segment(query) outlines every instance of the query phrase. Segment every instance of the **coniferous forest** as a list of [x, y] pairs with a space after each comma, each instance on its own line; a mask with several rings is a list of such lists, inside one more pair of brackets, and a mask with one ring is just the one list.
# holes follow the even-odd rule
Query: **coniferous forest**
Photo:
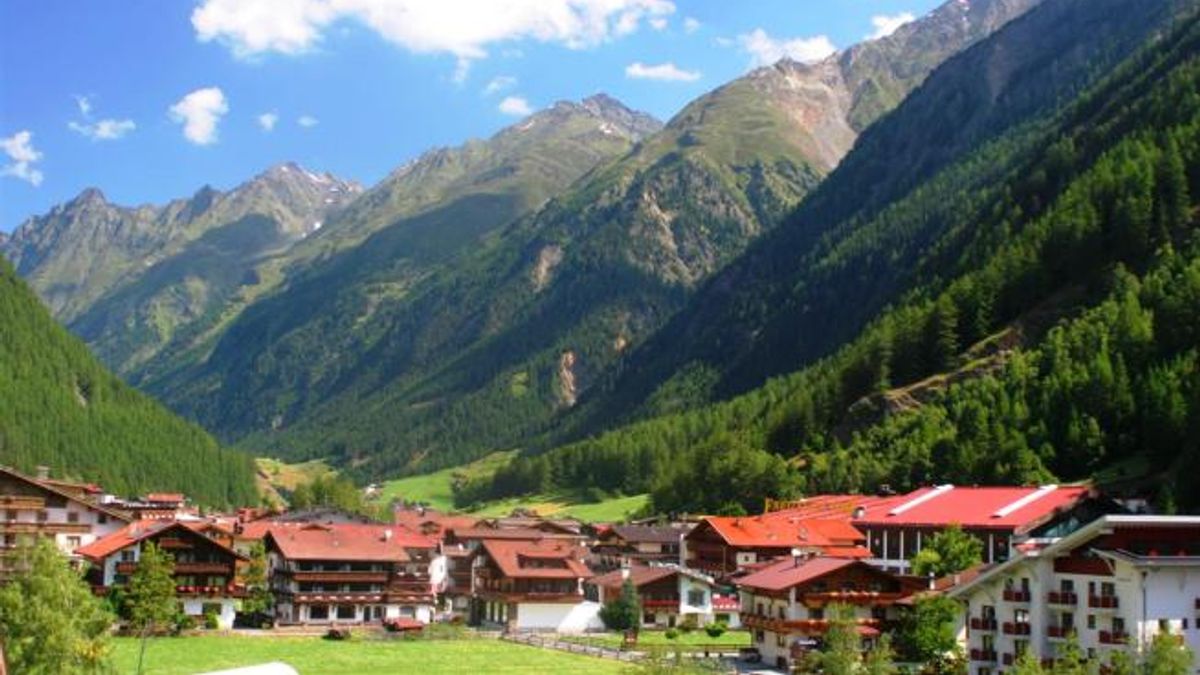
[[39, 464], [50, 467], [55, 478], [66, 477], [96, 482], [116, 494], [139, 494], [148, 491], [179, 490], [203, 505], [257, 504], [250, 456], [221, 448], [202, 428], [179, 418], [151, 398], [122, 383], [93, 357], [86, 346], [54, 321], [46, 309], [5, 260], [0, 260], [0, 457], [5, 464], [31, 473]]

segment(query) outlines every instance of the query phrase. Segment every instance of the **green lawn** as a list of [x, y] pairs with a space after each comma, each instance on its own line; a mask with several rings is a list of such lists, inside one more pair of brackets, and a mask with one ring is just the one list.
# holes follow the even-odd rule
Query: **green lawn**
[[516, 453], [511, 451], [493, 453], [467, 465], [440, 470], [435, 472], [388, 481], [382, 484], [381, 499], [384, 503], [398, 497], [410, 501], [423, 502], [435, 509], [443, 511], [453, 510], [452, 478], [457, 472], [473, 478], [494, 474], [497, 469], [508, 463]]
[[[702, 651], [707, 647], [741, 648], [751, 646], [751, 637], [749, 631], [731, 630], [716, 638], [711, 638], [700, 628], [687, 633], [680, 633], [675, 640], [667, 639], [665, 631], [655, 630], [643, 630], [638, 634], [638, 649], [657, 647], [679, 647], [685, 651]], [[602, 633], [576, 637], [565, 638], [570, 641], [598, 646], [618, 648], [623, 644], [623, 636], [618, 633]]]
[[484, 516], [501, 516], [510, 514], [515, 508], [524, 508], [549, 517], [574, 517], [587, 522], [608, 522], [621, 521], [644, 506], [650, 497], [646, 494], [624, 497], [618, 497], [594, 503], [580, 503], [570, 495], [533, 495], [492, 502], [472, 512]]
[[[201, 636], [195, 637], [161, 638], [151, 640], [146, 652], [145, 671], [148, 675], [184, 675], [278, 661], [291, 665], [302, 675], [356, 675], [368, 673], [419, 673], [423, 675], [446, 673], [562, 673], [607, 674], [624, 672], [628, 665], [609, 660], [546, 650], [487, 639], [446, 640], [361, 640], [338, 642], [315, 638]], [[133, 638], [117, 638], [114, 662], [120, 675], [135, 673], [139, 642]]]

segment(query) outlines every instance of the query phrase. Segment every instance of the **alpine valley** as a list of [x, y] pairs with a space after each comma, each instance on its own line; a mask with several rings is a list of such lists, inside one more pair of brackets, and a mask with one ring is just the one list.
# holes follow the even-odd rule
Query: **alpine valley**
[[[1153, 485], [1162, 500], [1194, 507], [1200, 497], [1200, 272], [1195, 195], [1200, 195], [1200, 7], [1196, 0], [953, 0], [890, 34], [807, 64], [789, 60], [756, 69], [697, 98], [664, 124], [603, 94], [539, 111], [487, 139], [427, 152], [368, 188], [288, 162], [225, 192], [208, 188], [161, 206], [117, 207], [94, 188], [15, 229], [0, 250], [58, 319], [119, 376], [236, 449], [287, 460], [324, 460], [362, 483], [466, 465], [494, 452], [516, 450], [497, 469], [455, 481], [459, 504], [582, 488], [613, 494], [650, 493], [653, 511], [752, 512], [765, 496], [912, 488], [932, 482], [1017, 483], [1105, 477], [1118, 487]], [[233, 499], [248, 481], [241, 457], [117, 383], [25, 300], [26, 289], [9, 273], [3, 290], [25, 308], [5, 319], [50, 335], [81, 362], [73, 389], [53, 395], [85, 410], [109, 387], [155, 416], [154, 428], [176, 425], [224, 471], [208, 497]], [[27, 452], [18, 465], [61, 461]]]

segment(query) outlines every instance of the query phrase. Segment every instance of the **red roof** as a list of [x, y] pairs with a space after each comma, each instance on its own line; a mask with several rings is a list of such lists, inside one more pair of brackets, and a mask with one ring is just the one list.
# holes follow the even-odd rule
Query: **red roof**
[[[583, 548], [573, 543], [559, 540], [529, 541], [515, 541], [488, 539], [481, 542], [483, 549], [496, 564], [505, 576], [511, 578], [558, 579], [586, 578], [591, 576], [591, 572], [578, 557]], [[528, 564], [537, 559], [543, 564], [549, 560], [562, 560], [563, 567], [545, 567]]]
[[440, 536], [446, 529], [467, 529], [475, 527], [480, 519], [470, 516], [445, 514], [430, 510], [422, 512], [415, 510], [396, 510], [393, 515], [393, 522], [419, 532], [435, 532]]
[[[629, 578], [636, 588], [647, 584], [667, 578], [676, 574], [678, 570], [666, 567], [656, 567], [636, 565], [629, 568]], [[623, 586], [625, 578], [622, 570], [618, 570], [594, 577], [591, 581], [594, 585], [607, 588], [613, 588]]]
[[739, 586], [771, 591], [785, 590], [816, 579], [852, 565], [866, 564], [855, 560], [840, 558], [814, 557], [801, 560], [798, 565], [791, 557], [776, 561], [769, 565], [736, 581]]
[[176, 527], [192, 536], [201, 537], [240, 559], [245, 557], [230, 548], [199, 533], [196, 528], [179, 521], [142, 520], [134, 522], [111, 534], [78, 549], [76, 553], [91, 560], [98, 562], [111, 555], [136, 543]]
[[96, 504], [54, 484], [50, 481], [40, 481], [4, 466], [0, 466], [0, 473], [39, 489], [53, 493], [81, 505], [90, 510], [102, 513], [123, 522], [129, 522], [131, 518], [127, 514]]
[[739, 547], [792, 548], [822, 548], [832, 547], [851, 549], [866, 541], [866, 537], [845, 520], [827, 520], [807, 519], [782, 512], [753, 517], [709, 517], [704, 520], [730, 545]]
[[293, 560], [320, 560], [403, 562], [411, 560], [407, 550], [413, 548], [432, 549], [437, 545], [428, 538], [397, 526], [358, 524], [298, 524], [294, 526], [287, 526], [277, 523], [267, 533], [285, 558]]
[[850, 522], [860, 528], [892, 526], [919, 527], [943, 527], [953, 524], [976, 529], [993, 528], [1021, 532], [1041, 524], [1054, 515], [1071, 508], [1094, 493], [1089, 486], [963, 487], [945, 485], [918, 489], [907, 494], [882, 497], [853, 495], [822, 495], [804, 499], [791, 508], [766, 514], [763, 518], [832, 519]]
[[168, 503], [185, 502], [185, 495], [181, 493], [150, 493], [145, 496], [145, 501], [157, 503]]
[[534, 541], [548, 538], [547, 533], [539, 530], [524, 528], [503, 529], [483, 528], [472, 527], [460, 529], [453, 528], [449, 530], [457, 540], [477, 539], [482, 540], [517, 540]]

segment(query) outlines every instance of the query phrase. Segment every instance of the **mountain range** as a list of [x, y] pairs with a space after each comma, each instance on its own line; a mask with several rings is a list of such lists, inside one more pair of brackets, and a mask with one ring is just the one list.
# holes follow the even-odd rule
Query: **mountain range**
[[[1082, 430], [1059, 436], [1009, 419], [1014, 434], [990, 475], [969, 452], [939, 465], [925, 453], [952, 440], [920, 436], [904, 425], [919, 419], [929, 430], [958, 413], [945, 401], [988, 376], [1014, 401], [1009, 363], [1038, 358], [1054, 330], [1069, 332], [1112, 300], [1114, 265], [1121, 263], [1143, 284], [1169, 274], [1152, 263], [1154, 247], [1186, 245], [1186, 219], [1158, 213], [1180, 198], [1151, 195], [1146, 231], [1125, 260], [1088, 248], [1048, 224], [1070, 194], [1098, 213], [1097, 232], [1116, 231], [1124, 192], [1101, 189], [1089, 176], [1112, 154], [1140, 142], [1153, 177], [1177, 157], [1195, 183], [1186, 104], [1169, 114], [1154, 107], [1164, 82], [1188, 81], [1192, 0], [954, 0], [889, 35], [812, 63], [781, 61], [706, 93], [663, 124], [604, 95], [553, 105], [487, 139], [424, 154], [369, 189], [284, 164], [225, 194], [208, 189], [162, 207], [115, 208], [95, 190], [22, 225], [0, 248], [64, 323], [120, 374], [228, 442], [264, 455], [329, 459], [361, 479], [406, 474], [460, 464], [497, 449], [527, 450], [492, 479], [463, 489], [465, 500], [589, 484], [615, 491], [653, 491], [659, 508], [698, 508], [684, 492], [717, 478], [687, 474], [687, 453], [711, 453], [712, 464], [758, 475], [778, 494], [803, 488], [870, 489], [928, 479], [1025, 481], [1102, 468], [1130, 441], [1128, 427], [1150, 422], [1077, 407], [1059, 416], [1090, 430], [1093, 455], [1078, 449]], [[1167, 371], [1186, 382], [1195, 366], [1168, 366], [1187, 352], [1154, 343], [1158, 361], [1119, 355], [1132, 383], [1149, 391]], [[1043, 228], [1090, 264], [1064, 272], [1040, 256]], [[1019, 405], [1038, 412], [1063, 403], [1038, 387], [1068, 387], [1050, 372]], [[713, 492], [704, 509], [746, 504], [747, 494]], [[1178, 133], [1145, 140], [1151, 118]], [[1179, 297], [1141, 296], [1146, 308]], [[963, 447], [1001, 443], [980, 435]], [[1157, 334], [1174, 346], [1174, 326]], [[886, 450], [879, 433], [903, 446]]]

